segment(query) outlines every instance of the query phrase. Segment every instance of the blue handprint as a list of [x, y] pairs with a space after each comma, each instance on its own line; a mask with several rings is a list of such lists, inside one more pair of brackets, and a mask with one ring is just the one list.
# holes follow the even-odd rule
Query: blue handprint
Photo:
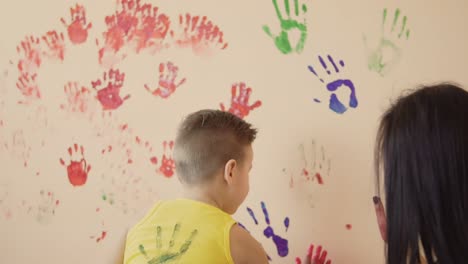
[[[358, 106], [358, 101], [357, 99], [355, 87], [353, 83], [350, 79], [336, 79], [326, 84], [327, 90], [331, 92], [329, 103], [329, 108], [337, 113], [342, 114], [348, 110], [348, 107], [355, 108]], [[327, 58], [333, 67], [334, 72], [328, 69], [328, 66], [322, 56], [318, 56], [318, 58], [322, 67], [327, 73], [329, 75], [336, 74], [340, 74], [340, 69], [345, 67], [344, 61], [340, 60], [338, 65], [329, 54]], [[347, 108], [338, 98], [335, 92], [342, 86], [344, 86], [350, 89], [350, 96]], [[322, 83], [326, 83], [317, 73], [313, 66], [309, 65], [308, 68]], [[314, 101], [320, 103], [320, 100], [314, 98]]]
[[[261, 205], [261, 206], [263, 213], [265, 217], [265, 221], [267, 225], [263, 232], [265, 236], [269, 239], [271, 238], [275, 245], [277, 249], [277, 252], [280, 257], [285, 257], [289, 254], [288, 240], [279, 236], [275, 234], [273, 227], [271, 225], [269, 216], [268, 211], [264, 202], [262, 200]], [[247, 206], [247, 210], [249, 214], [254, 221], [254, 222], [257, 226], [259, 223], [255, 215], [253, 210]], [[284, 220], [284, 225], [287, 232], [289, 225], [290, 221], [288, 217], [287, 216]]]

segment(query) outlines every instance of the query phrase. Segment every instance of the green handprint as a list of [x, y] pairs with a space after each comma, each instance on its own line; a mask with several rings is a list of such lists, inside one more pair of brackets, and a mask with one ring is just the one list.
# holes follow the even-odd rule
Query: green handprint
[[181, 246], [178, 251], [173, 251], [173, 248], [176, 242], [175, 240], [179, 232], [181, 224], [177, 223], [174, 227], [171, 240], [169, 241], [169, 245], [167, 249], [163, 250], [162, 239], [162, 230], [161, 226], [157, 226], [156, 241], [156, 252], [158, 252], [157, 256], [150, 258], [145, 248], [141, 243], [139, 246], [139, 250], [141, 254], [143, 254], [148, 261], [146, 262], [149, 264], [161, 264], [168, 263], [172, 262], [176, 260], [186, 253], [189, 249], [194, 239], [198, 233], [197, 229], [193, 230], [190, 236]]
[[[278, 7], [277, 0], [273, 0], [273, 2], [276, 12], [278, 18], [280, 22], [281, 30], [278, 36], [274, 36], [271, 32], [269, 26], [265, 25], [263, 27], [264, 32], [273, 39], [277, 48], [284, 54], [288, 54], [294, 51], [294, 52], [301, 53], [303, 50], [306, 41], [307, 35], [307, 27], [305, 18], [304, 17], [303, 22], [299, 22], [300, 11], [299, 8], [299, 0], [294, 0], [294, 13], [297, 18], [292, 18], [290, 12], [289, 0], [284, 0], [285, 11], [288, 18], [283, 18], [283, 17]], [[300, 38], [294, 49], [292, 48], [289, 37], [289, 32], [294, 29], [300, 30]], [[302, 8], [301, 17], [307, 12], [307, 6], [303, 3]]]
[[[374, 71], [378, 73], [383, 76], [400, 60], [401, 56], [401, 50], [399, 46], [395, 44], [395, 40], [399, 39], [408, 40], [410, 35], [410, 30], [406, 28], [407, 20], [407, 16], [403, 16], [401, 27], [398, 33], [395, 30], [400, 17], [400, 9], [395, 9], [394, 17], [390, 32], [391, 36], [386, 36], [385, 28], [385, 24], [387, 19], [387, 11], [386, 7], [383, 11], [382, 34], [377, 47], [373, 51], [368, 54], [368, 66], [369, 70]], [[364, 39], [367, 49], [367, 42], [365, 37]]]

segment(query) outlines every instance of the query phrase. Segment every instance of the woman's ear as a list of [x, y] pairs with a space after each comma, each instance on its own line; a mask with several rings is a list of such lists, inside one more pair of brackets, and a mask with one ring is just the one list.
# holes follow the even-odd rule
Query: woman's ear
[[231, 159], [225, 164], [224, 173], [224, 179], [228, 184], [228, 185], [232, 184], [233, 180], [234, 175], [235, 177], [235, 172], [237, 168], [237, 164], [236, 160], [232, 159]]

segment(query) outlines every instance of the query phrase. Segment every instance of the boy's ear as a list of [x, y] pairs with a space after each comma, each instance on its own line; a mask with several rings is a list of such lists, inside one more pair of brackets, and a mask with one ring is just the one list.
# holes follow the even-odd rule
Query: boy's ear
[[237, 164], [236, 160], [232, 159], [230, 159], [226, 164], [224, 170], [224, 179], [229, 185], [232, 183], [234, 174], [237, 166]]

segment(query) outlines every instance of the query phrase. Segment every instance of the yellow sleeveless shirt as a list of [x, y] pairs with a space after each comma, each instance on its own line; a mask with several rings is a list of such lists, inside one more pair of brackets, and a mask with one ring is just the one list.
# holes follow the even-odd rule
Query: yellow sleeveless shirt
[[189, 264], [234, 264], [230, 251], [230, 229], [236, 223], [230, 215], [217, 208], [207, 204], [187, 199], [179, 199], [175, 200], [158, 202], [150, 212], [135, 226], [128, 232], [125, 249], [124, 264], [168, 264], [172, 263]]

